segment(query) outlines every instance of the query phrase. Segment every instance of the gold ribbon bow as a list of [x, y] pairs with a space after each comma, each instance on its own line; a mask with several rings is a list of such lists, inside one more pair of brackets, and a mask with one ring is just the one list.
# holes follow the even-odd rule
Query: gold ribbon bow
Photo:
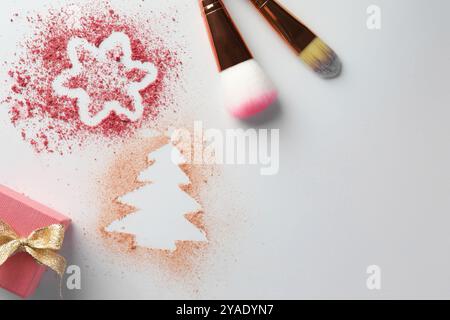
[[18, 252], [26, 252], [32, 256], [37, 262], [50, 268], [53, 270], [62, 278], [64, 274], [66, 266], [65, 258], [57, 254], [56, 251], [61, 249], [64, 238], [64, 234], [65, 230], [63, 225], [59, 224], [54, 224], [34, 231], [26, 238], [19, 237], [12, 227], [0, 220], [0, 266], [11, 256]]

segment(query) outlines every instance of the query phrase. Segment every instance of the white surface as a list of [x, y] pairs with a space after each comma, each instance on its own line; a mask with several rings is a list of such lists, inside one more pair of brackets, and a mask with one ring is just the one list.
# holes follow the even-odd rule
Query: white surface
[[[94, 239], [93, 221], [98, 213], [95, 205], [85, 199], [92, 197], [89, 191], [109, 152], [107, 147], [98, 146], [79, 154], [63, 157], [35, 155], [7, 120], [7, 109], [0, 110], [2, 134], [0, 144], [5, 153], [0, 156], [0, 181], [74, 217], [74, 227], [68, 236], [64, 252], [70, 263], [80, 265], [82, 269], [82, 290], [65, 292], [66, 298], [424, 298], [450, 298], [450, 232], [450, 196], [449, 104], [450, 44], [448, 40], [450, 2], [443, 0], [321, 0], [282, 0], [332, 46], [344, 62], [344, 72], [338, 80], [324, 81], [308, 71], [268, 27], [246, 0], [228, 0], [229, 8], [259, 62], [264, 66], [280, 90], [280, 104], [266, 120], [240, 123], [230, 118], [221, 108], [213, 89], [218, 77], [196, 1], [174, 0], [152, 0], [144, 3], [156, 10], [172, 3], [180, 6], [179, 34], [186, 38], [187, 49], [192, 56], [187, 71], [189, 106], [209, 127], [228, 128], [247, 126], [281, 129], [281, 153], [280, 174], [271, 177], [261, 176], [256, 168], [234, 166], [224, 167], [223, 184], [235, 191], [245, 224], [234, 234], [237, 244], [216, 254], [217, 262], [202, 273], [202, 284], [194, 294], [175, 281], [160, 282], [155, 271], [139, 271], [116, 264]], [[8, 22], [12, 12], [38, 3], [30, 1], [2, 1], [0, 13], [0, 56], [8, 55], [7, 44], [16, 41]], [[375, 3], [382, 7], [383, 23], [380, 32], [366, 29], [366, 7]], [[382, 267], [382, 291], [369, 291], [366, 287], [366, 267], [373, 264]], [[57, 298], [57, 279], [48, 272], [34, 298]], [[225, 200], [218, 196], [215, 200], [219, 208]], [[6, 293], [0, 292], [0, 298], [14, 298]], [[91, 161], [97, 153], [99, 161]], [[126, 1], [131, 7], [135, 1]]]

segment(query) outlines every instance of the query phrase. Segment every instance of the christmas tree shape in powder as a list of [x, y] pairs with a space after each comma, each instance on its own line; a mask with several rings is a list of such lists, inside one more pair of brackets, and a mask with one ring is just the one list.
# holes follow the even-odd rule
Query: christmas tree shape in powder
[[114, 221], [107, 227], [105, 231], [134, 235], [136, 246], [165, 250], [176, 250], [176, 241], [207, 241], [205, 233], [186, 219], [186, 214], [199, 212], [202, 206], [180, 188], [181, 185], [189, 185], [190, 181], [179, 165], [185, 162], [180, 152], [172, 144], [168, 144], [149, 154], [149, 160], [154, 162], [146, 170], [142, 171], [138, 177], [139, 182], [148, 183], [142, 187], [119, 198], [118, 202], [134, 207], [136, 211], [119, 220]]

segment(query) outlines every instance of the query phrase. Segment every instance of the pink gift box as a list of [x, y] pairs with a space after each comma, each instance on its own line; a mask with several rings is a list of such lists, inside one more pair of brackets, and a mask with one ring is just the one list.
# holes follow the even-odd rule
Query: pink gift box
[[[54, 224], [62, 224], [67, 229], [70, 224], [70, 219], [49, 208], [30, 199], [5, 187], [0, 185], [0, 219], [9, 225], [22, 237], [26, 237], [34, 230]], [[5, 289], [24, 298], [33, 294], [38, 285], [46, 267], [37, 263], [30, 255], [24, 252], [20, 252], [10, 257], [0, 268], [0, 287]]]

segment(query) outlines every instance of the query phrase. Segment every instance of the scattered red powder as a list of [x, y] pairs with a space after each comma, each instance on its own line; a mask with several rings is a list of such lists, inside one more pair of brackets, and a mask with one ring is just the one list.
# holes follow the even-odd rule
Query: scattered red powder
[[111, 101], [117, 101], [125, 108], [131, 111], [135, 110], [133, 98], [128, 94], [127, 90], [131, 83], [142, 81], [146, 74], [144, 70], [134, 68], [129, 70], [121, 60], [123, 53], [122, 48], [117, 48], [113, 51], [107, 52], [109, 60], [101, 61], [85, 48], [77, 48], [78, 59], [82, 69], [78, 75], [70, 78], [64, 85], [66, 88], [75, 89], [81, 88], [90, 96], [89, 114], [93, 116], [102, 110], [106, 102]]
[[[26, 18], [35, 32], [22, 43], [23, 52], [19, 54], [17, 60], [11, 63], [8, 74], [12, 79], [11, 91], [5, 100], [9, 105], [11, 121], [20, 131], [23, 139], [31, 144], [37, 152], [55, 152], [63, 153], [72, 150], [73, 145], [81, 145], [89, 138], [126, 138], [133, 134], [137, 129], [145, 124], [151, 126], [161, 111], [165, 110], [174, 104], [173, 87], [177, 82], [182, 65], [176, 49], [168, 48], [163, 38], [151, 29], [152, 24], [161, 23], [161, 16], [149, 17], [116, 13], [109, 3], [100, 5], [74, 8], [51, 9], [45, 16], [38, 15]], [[74, 37], [85, 39], [97, 47], [114, 32], [124, 32], [131, 40], [132, 59], [154, 64], [158, 70], [157, 80], [140, 92], [143, 99], [144, 113], [140, 120], [133, 122], [123, 116], [118, 116], [113, 112], [101, 123], [95, 127], [89, 127], [80, 121], [76, 99], [56, 95], [52, 88], [53, 80], [64, 71], [72, 67], [67, 51], [67, 44]], [[97, 102], [117, 100], [132, 110], [130, 99], [113, 90], [102, 90], [101, 87], [111, 85], [100, 74], [93, 72], [97, 77], [82, 77], [71, 80], [69, 86], [88, 89]], [[138, 70], [126, 70], [126, 77], [131, 81], [144, 77]]]

